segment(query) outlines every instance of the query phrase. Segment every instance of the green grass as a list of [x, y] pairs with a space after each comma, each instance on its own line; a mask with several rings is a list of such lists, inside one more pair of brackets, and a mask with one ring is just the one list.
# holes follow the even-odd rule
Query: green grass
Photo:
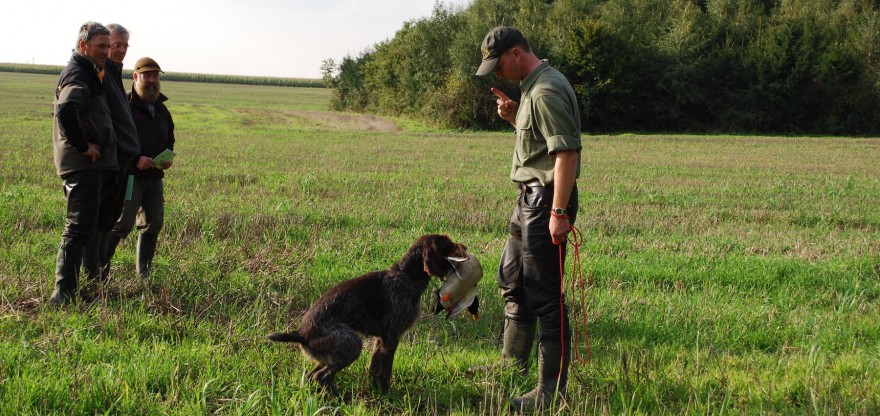
[[[468, 368], [499, 361], [501, 305], [493, 282], [516, 189], [508, 179], [512, 133], [442, 132], [401, 121], [402, 128], [372, 116], [327, 113], [328, 89], [163, 82], [176, 126], [178, 158], [166, 178], [166, 216], [152, 289], [145, 290], [134, 275], [134, 237], [124, 241], [115, 257], [114, 276], [97, 303], [59, 311], [48, 306], [56, 250], [63, 225], [64, 198], [52, 164], [51, 105], [55, 76], [0, 72], [0, 414], [453, 414], [504, 414], [505, 400], [534, 386], [535, 370], [525, 379], [500, 370], [474, 374]], [[880, 410], [880, 168], [880, 140], [868, 138], [799, 138], [715, 136], [585, 136], [579, 220], [583, 277], [593, 282], [584, 298], [592, 352], [590, 363], [572, 365], [569, 408], [552, 414], [877, 414]], [[293, 349], [263, 341], [267, 333], [293, 327], [308, 304], [337, 281], [391, 265], [420, 234], [442, 232], [468, 245], [488, 271], [478, 287], [484, 304], [479, 321], [425, 317], [407, 334], [397, 356], [390, 394], [373, 391], [366, 374], [367, 353], [338, 376], [341, 390], [351, 398], [347, 404], [324, 397], [302, 379], [310, 365]]]

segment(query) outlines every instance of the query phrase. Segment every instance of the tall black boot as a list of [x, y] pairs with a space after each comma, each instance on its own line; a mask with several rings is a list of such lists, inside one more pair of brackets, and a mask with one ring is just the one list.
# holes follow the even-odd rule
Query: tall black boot
[[101, 252], [104, 237], [107, 233], [96, 232], [86, 245], [83, 253], [82, 264], [89, 282], [97, 281], [101, 279], [101, 269], [103, 264], [101, 261]]
[[110, 270], [112, 258], [115, 254], [116, 249], [122, 238], [111, 232], [112, 233], [107, 233], [102, 241], [101, 256], [101, 275], [103, 280], [109, 279]]
[[53, 305], [60, 306], [65, 306], [75, 301], [79, 274], [83, 253], [83, 247], [79, 245], [70, 245], [63, 243], [59, 246], [56, 260], [55, 283], [55, 288], [50, 300]]
[[139, 237], [137, 247], [137, 272], [143, 279], [149, 279], [152, 267], [152, 262], [155, 254], [158, 238], [158, 234], [148, 233], [139, 233]]
[[540, 340], [539, 345], [538, 365], [539, 369], [537, 386], [531, 391], [520, 397], [511, 399], [510, 410], [521, 413], [544, 410], [554, 402], [564, 404], [566, 390], [568, 370], [571, 354], [571, 342], [570, 338], [563, 343], [559, 340]]

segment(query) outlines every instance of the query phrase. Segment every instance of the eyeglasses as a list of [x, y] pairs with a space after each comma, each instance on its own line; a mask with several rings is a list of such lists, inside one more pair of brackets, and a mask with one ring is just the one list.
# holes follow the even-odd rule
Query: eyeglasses
[[131, 46], [127, 43], [112, 43], [111, 46], [112, 48], [117, 49], [127, 49]]

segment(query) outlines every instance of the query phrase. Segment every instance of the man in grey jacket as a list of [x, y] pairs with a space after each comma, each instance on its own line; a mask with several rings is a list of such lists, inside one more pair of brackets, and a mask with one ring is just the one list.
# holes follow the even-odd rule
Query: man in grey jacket
[[[67, 66], [61, 73], [55, 92], [53, 126], [54, 160], [57, 174], [62, 178], [67, 202], [66, 221], [56, 259], [55, 286], [50, 302], [55, 305], [66, 305], [76, 300], [79, 272], [84, 248], [95, 233], [99, 212], [100, 195], [106, 182], [114, 179], [118, 169], [116, 137], [103, 85], [104, 72], [103, 67], [110, 50], [110, 31], [98, 22], [87, 22], [81, 26], [74, 52]], [[80, 293], [80, 299], [89, 300], [90, 296]]]

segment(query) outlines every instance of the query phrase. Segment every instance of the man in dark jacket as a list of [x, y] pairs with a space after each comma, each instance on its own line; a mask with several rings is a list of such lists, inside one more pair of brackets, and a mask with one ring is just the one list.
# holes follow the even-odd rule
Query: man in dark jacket
[[131, 232], [137, 219], [137, 226], [140, 232], [137, 247], [137, 273], [144, 279], [149, 279], [158, 239], [158, 234], [164, 223], [164, 188], [163, 183], [164, 171], [172, 166], [172, 160], [157, 163], [155, 158], [166, 150], [173, 150], [175, 142], [173, 120], [165, 104], [167, 97], [161, 93], [160, 76], [161, 69], [154, 59], [145, 57], [138, 60], [134, 70], [132, 91], [128, 94], [130, 106], [140, 142], [141, 153], [136, 164], [134, 184], [131, 199], [125, 202], [122, 215], [114, 226], [111, 234], [108, 238], [108, 259], [112, 256], [119, 241]]
[[[97, 222], [100, 216], [99, 201], [104, 184], [115, 177], [118, 167], [116, 141], [109, 109], [102, 84], [104, 75], [103, 68], [110, 46], [109, 30], [99, 23], [87, 22], [81, 26], [75, 50], [67, 66], [61, 73], [55, 92], [53, 127], [54, 158], [57, 174], [62, 178], [67, 202], [66, 223], [57, 255], [54, 292], [50, 300], [54, 305], [67, 305], [76, 299], [79, 273], [84, 248], [95, 233]], [[89, 295], [81, 294], [81, 298], [88, 301]]]
[[129, 176], [140, 152], [140, 145], [122, 79], [123, 61], [128, 51], [130, 34], [126, 28], [116, 23], [106, 25], [110, 32], [110, 46], [109, 55], [104, 66], [105, 73], [103, 86], [111, 114], [117, 145], [118, 175], [106, 183], [101, 197], [100, 214], [97, 225], [97, 232], [85, 249], [83, 263], [89, 280], [104, 280], [108, 277], [110, 260], [107, 256], [108, 235], [121, 214]]

